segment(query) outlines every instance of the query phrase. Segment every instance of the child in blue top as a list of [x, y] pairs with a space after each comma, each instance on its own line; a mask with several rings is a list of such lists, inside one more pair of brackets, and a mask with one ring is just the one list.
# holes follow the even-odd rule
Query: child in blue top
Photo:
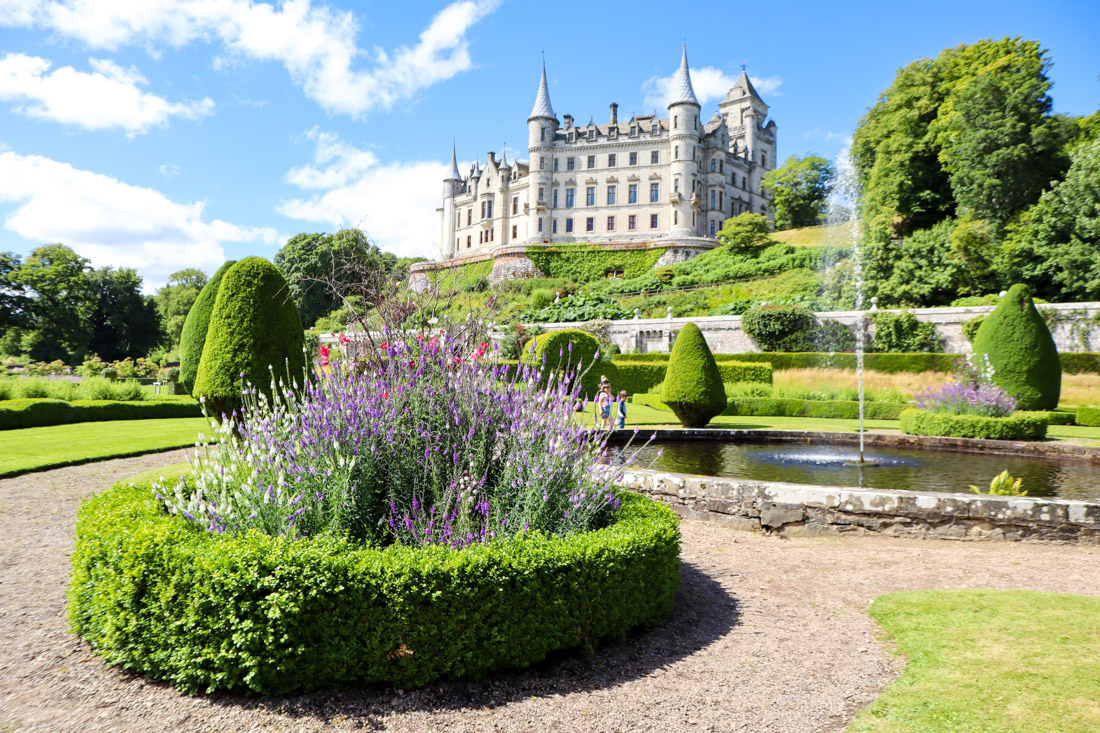
[[619, 393], [617, 415], [618, 413], [618, 429], [625, 429], [627, 393], [624, 389]]

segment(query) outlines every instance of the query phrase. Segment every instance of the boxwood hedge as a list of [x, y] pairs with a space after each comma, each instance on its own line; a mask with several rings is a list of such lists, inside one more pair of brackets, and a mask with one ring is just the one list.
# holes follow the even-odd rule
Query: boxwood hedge
[[640, 495], [623, 492], [622, 507], [608, 527], [561, 538], [531, 535], [459, 550], [441, 547], [373, 549], [334, 537], [290, 540], [252, 533], [234, 537], [207, 533], [154, 507], [149, 487], [119, 485], [84, 502], [78, 517], [68, 614], [73, 627], [109, 662], [173, 684], [189, 693], [221, 690], [268, 694], [377, 681], [412, 688], [442, 678], [477, 678], [499, 669], [529, 666], [556, 650], [594, 646], [603, 639], [621, 638], [633, 628], [661, 623], [670, 613], [680, 577], [678, 518], [666, 507]]
[[951, 415], [913, 408], [902, 411], [900, 417], [900, 429], [907, 434], [1003, 440], [1040, 440], [1045, 438], [1048, 425], [1047, 413], [1017, 412], [1007, 417], [988, 417], [973, 415]]
[[[721, 369], [723, 362], [770, 363], [775, 371], [798, 368], [829, 367], [844, 369], [856, 369], [856, 355], [851, 353], [827, 353], [805, 352], [795, 353], [773, 352], [753, 352], [737, 354], [713, 354]], [[954, 354], [920, 353], [905, 354], [892, 353], [867, 353], [865, 357], [865, 369], [890, 373], [909, 372], [916, 373], [929, 372], [952, 372], [960, 355]], [[613, 361], [650, 362], [668, 362], [669, 353], [647, 353], [643, 354], [624, 354], [613, 357]], [[1078, 355], [1063, 355], [1063, 361], [1066, 357]], [[1089, 365], [1082, 360], [1082, 365]]]
[[69, 402], [55, 399], [37, 399], [25, 398], [0, 401], [0, 430], [41, 427], [83, 422], [120, 420], [201, 417], [202, 413], [199, 403], [190, 397], [180, 396], [138, 401], [78, 400]]
[[1076, 412], [1076, 424], [1081, 426], [1100, 427], [1100, 408], [1094, 407], [1079, 407]]

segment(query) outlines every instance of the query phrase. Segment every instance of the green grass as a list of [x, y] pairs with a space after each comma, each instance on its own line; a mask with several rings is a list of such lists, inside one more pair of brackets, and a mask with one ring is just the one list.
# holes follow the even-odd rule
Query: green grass
[[848, 730], [852, 733], [948, 732], [953, 733], [1083, 733], [1100, 729], [1100, 598], [1028, 591], [957, 590], [891, 593], [874, 600], [870, 612], [909, 663], [901, 677], [855, 719]]
[[[796, 246], [816, 246], [841, 243], [842, 239], [831, 238], [830, 234], [832, 229], [844, 229], [843, 225], [833, 226], [821, 225], [773, 232], [768, 236], [778, 241]], [[844, 233], [837, 235], [842, 238]]]
[[191, 471], [191, 464], [187, 462], [182, 462], [169, 465], [161, 468], [151, 469], [143, 472], [131, 477], [124, 479], [124, 483], [143, 484], [150, 483], [162, 480], [170, 480], [178, 478]]
[[207, 418], [177, 418], [83, 423], [46, 427], [0, 431], [0, 476], [9, 476], [42, 469], [167, 450], [193, 445], [200, 432], [211, 432]]

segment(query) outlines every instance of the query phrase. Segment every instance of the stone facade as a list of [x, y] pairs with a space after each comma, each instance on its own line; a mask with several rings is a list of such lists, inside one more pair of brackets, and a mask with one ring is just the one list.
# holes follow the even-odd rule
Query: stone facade
[[493, 253], [514, 244], [646, 242], [660, 243], [695, 242], [691, 251], [716, 245], [715, 235], [726, 218], [748, 211], [772, 216], [770, 200], [761, 189], [762, 173], [775, 167], [777, 156], [777, 126], [767, 119], [768, 109], [743, 70], [712, 119], [704, 122], [691, 83], [685, 47], [666, 118], [645, 114], [620, 123], [616, 104], [611, 104], [608, 124], [576, 125], [570, 114], [560, 122], [551, 105], [544, 66], [535, 105], [528, 119], [528, 162], [511, 162], [490, 152], [484, 168], [476, 162], [466, 176], [461, 175], [453, 152], [450, 176], [444, 183], [439, 225], [442, 260]]

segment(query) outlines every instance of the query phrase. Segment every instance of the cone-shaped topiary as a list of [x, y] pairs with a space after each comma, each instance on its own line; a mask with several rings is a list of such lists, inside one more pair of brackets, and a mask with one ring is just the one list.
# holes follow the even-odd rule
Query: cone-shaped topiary
[[180, 367], [179, 382], [185, 394], [192, 394], [200, 360], [205, 342], [210, 318], [223, 276], [237, 261], [230, 260], [223, 264], [204, 286], [188, 313], [181, 333], [180, 350]]
[[982, 323], [974, 338], [973, 348], [978, 364], [982, 364], [986, 355], [993, 370], [993, 381], [1000, 387], [1016, 399], [1019, 410], [1052, 410], [1056, 408], [1060, 397], [1061, 377], [1061, 364], [1055, 343], [1045, 322], [1035, 307], [1027, 287], [1021, 283], [1011, 287], [1006, 296]]
[[545, 355], [547, 373], [558, 369], [563, 365], [568, 364], [570, 370], [579, 370], [586, 373], [582, 376], [583, 392], [591, 397], [598, 389], [599, 375], [593, 363], [599, 350], [599, 343], [590, 333], [576, 329], [566, 329], [545, 333], [529, 340], [524, 347], [521, 359], [524, 363], [541, 364]]
[[271, 380], [270, 366], [278, 379], [302, 381], [304, 364], [303, 331], [296, 307], [289, 294], [286, 282], [275, 266], [260, 257], [249, 257], [238, 262], [225, 273], [215, 302], [193, 393], [205, 398], [210, 414], [228, 413], [240, 406], [241, 377], [267, 393]]
[[712, 418], [722, 413], [726, 406], [727, 402], [722, 380], [713, 355], [699, 328], [694, 323], [687, 323], [678, 334], [671, 354], [659, 398], [670, 407], [685, 428], [704, 428]]

